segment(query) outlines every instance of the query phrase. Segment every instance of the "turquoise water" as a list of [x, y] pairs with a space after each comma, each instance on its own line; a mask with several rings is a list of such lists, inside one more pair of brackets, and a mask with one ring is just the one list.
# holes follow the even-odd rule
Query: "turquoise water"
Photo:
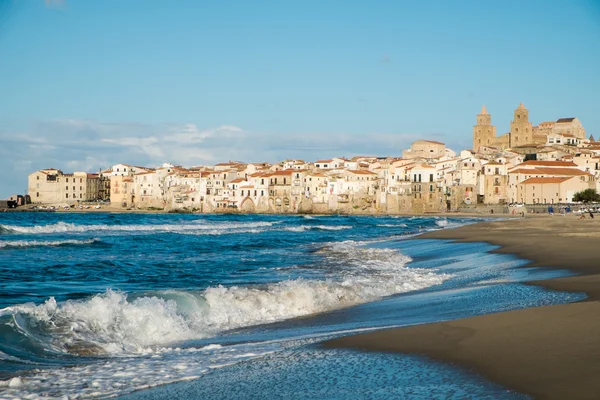
[[526, 262], [510, 255], [487, 253], [494, 247], [480, 243], [461, 244], [438, 240], [411, 239], [418, 233], [476, 222], [471, 218], [308, 216], [5, 213], [0, 216], [0, 398], [43, 396], [50, 398], [131, 396], [137, 398], [255, 398], [262, 397], [305, 398], [524, 398], [462, 370], [413, 356], [323, 350], [318, 343], [327, 338], [375, 329], [451, 319], [513, 309], [581, 300], [582, 294], [550, 292], [522, 282], [566, 274], [520, 267]]

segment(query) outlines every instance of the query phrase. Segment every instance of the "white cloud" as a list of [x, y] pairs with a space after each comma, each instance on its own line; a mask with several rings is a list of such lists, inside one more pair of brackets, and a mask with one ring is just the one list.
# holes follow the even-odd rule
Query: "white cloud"
[[225, 125], [215, 128], [201, 130], [194, 124], [187, 124], [177, 127], [172, 127], [170, 130], [170, 135], [165, 137], [165, 141], [169, 141], [183, 144], [188, 143], [200, 143], [211, 137], [224, 135], [227, 136], [233, 136], [244, 131], [240, 128], [235, 126]]
[[108, 123], [82, 120], [68, 119], [37, 122], [28, 128], [14, 132], [0, 131], [0, 168], [8, 172], [7, 179], [0, 188], [0, 198], [22, 190], [27, 184], [27, 175], [35, 170], [52, 167], [62, 169], [66, 172], [79, 171], [94, 172], [118, 163], [149, 166], [156, 166], [169, 162], [186, 166], [210, 164], [231, 160], [251, 162], [265, 161], [274, 162], [289, 158], [300, 158], [311, 161], [322, 157], [363, 155], [400, 156], [403, 150], [413, 141], [427, 137], [433, 140], [444, 140], [441, 135], [434, 135], [367, 132], [361, 135], [353, 135], [342, 132], [277, 133], [247, 131], [240, 127], [232, 125], [201, 128], [195, 123], [155, 125], [131, 123]]
[[137, 138], [133, 137], [131, 138], [109, 139], [102, 139], [102, 142], [115, 144], [125, 146], [140, 147], [149, 146], [155, 144], [159, 140], [153, 137], [143, 138]]

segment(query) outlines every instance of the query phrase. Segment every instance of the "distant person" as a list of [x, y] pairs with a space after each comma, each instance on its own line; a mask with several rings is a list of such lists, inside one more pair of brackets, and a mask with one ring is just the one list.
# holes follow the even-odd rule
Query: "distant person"
[[593, 213], [590, 209], [589, 214], [591, 219], [595, 218], [594, 217]]
[[579, 220], [584, 219], [586, 219], [586, 217], [584, 213], [581, 213], [580, 218], [579, 216]]

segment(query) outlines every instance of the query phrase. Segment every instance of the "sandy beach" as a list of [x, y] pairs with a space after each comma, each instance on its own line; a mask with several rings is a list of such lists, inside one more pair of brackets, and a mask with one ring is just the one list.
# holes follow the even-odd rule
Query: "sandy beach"
[[540, 281], [531, 283], [553, 290], [587, 293], [588, 299], [578, 303], [532, 308], [475, 317], [453, 321], [380, 331], [336, 339], [323, 344], [328, 348], [352, 348], [370, 351], [416, 353], [438, 360], [460, 365], [510, 389], [530, 395], [537, 399], [600, 399], [600, 326], [600, 218], [579, 220], [577, 215], [553, 215], [479, 223], [450, 230], [442, 230], [419, 236], [430, 239], [448, 239], [470, 242], [487, 242], [501, 247], [493, 251], [514, 254], [531, 261], [527, 266], [567, 269], [579, 274], [578, 276]]

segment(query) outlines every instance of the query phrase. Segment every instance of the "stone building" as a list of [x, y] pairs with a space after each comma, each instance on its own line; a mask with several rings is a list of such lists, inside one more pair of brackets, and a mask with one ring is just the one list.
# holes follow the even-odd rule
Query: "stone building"
[[586, 132], [578, 118], [559, 118], [553, 126], [552, 132], [555, 134], [566, 135], [572, 135], [576, 138], [581, 139], [586, 139]]
[[491, 124], [491, 116], [484, 105], [481, 111], [477, 116], [477, 123], [473, 128], [474, 139], [473, 144], [473, 150], [476, 152], [480, 152], [483, 147], [496, 147], [504, 149], [509, 147], [509, 134], [505, 134], [499, 137], [496, 137], [496, 127]]
[[[529, 120], [528, 111], [522, 102], [514, 112], [514, 117], [510, 125], [509, 143], [511, 148], [519, 146], [534, 144], [533, 126]], [[544, 140], [540, 143], [545, 143], [545, 137]]]
[[549, 136], [571, 137], [578, 140], [570, 140], [571, 144], [575, 145], [580, 140], [585, 139], [586, 133], [580, 121], [576, 118], [561, 118], [554, 122], [543, 122], [536, 126], [533, 126], [529, 119], [528, 109], [521, 103], [514, 112], [513, 119], [510, 124], [510, 132], [498, 137], [496, 135], [496, 128], [491, 123], [491, 116], [487, 111], [485, 106], [483, 106], [481, 113], [477, 115], [477, 123], [473, 129], [473, 151], [479, 152], [488, 147], [496, 147], [504, 150], [508, 148], [515, 149], [535, 149], [537, 145], [547, 144]]
[[407, 159], [423, 158], [428, 159], [436, 159], [447, 155], [446, 146], [445, 144], [440, 142], [427, 140], [419, 140], [412, 143], [410, 149], [403, 151], [403, 155], [402, 158]]
[[117, 175], [111, 175], [110, 178], [110, 201], [112, 206], [121, 207], [132, 207], [135, 196], [135, 192], [133, 183], [133, 179], [131, 176]]
[[61, 170], [49, 168], [51, 169], [39, 170], [29, 175], [28, 180], [28, 192], [33, 203], [52, 204], [52, 203], [73, 204], [77, 202], [98, 200], [100, 197], [100, 191], [103, 187], [99, 174], [91, 174], [83, 172], [65, 173]]
[[562, 176], [558, 177], [533, 177], [525, 180], [517, 185], [517, 195], [521, 202], [528, 204], [553, 204], [569, 202], [573, 202], [573, 196], [578, 192], [590, 188], [589, 183], [585, 180], [575, 176]]
[[483, 166], [484, 180], [483, 186], [484, 188], [484, 202], [487, 204], [504, 204], [508, 202], [508, 165], [500, 163], [496, 161], [492, 161]]

